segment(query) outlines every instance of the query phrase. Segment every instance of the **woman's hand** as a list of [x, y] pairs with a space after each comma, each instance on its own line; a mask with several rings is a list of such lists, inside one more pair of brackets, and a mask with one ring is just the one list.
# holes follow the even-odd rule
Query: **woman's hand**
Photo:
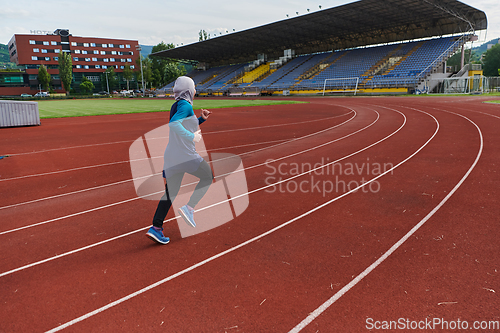
[[199, 130], [195, 132], [194, 135], [193, 141], [196, 143], [198, 143], [201, 139], [202, 138], [201, 134], [201, 130]]
[[208, 116], [212, 113], [210, 111], [205, 109], [201, 109], [201, 117], [205, 120], [206, 120], [210, 117]]

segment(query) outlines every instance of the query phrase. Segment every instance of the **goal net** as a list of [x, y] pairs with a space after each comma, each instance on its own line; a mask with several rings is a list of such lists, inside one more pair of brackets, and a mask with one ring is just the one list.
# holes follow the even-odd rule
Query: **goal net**
[[359, 81], [359, 77], [349, 77], [347, 78], [337, 78], [325, 79], [323, 87], [323, 97], [327, 93], [354, 93], [355, 96], [357, 93]]

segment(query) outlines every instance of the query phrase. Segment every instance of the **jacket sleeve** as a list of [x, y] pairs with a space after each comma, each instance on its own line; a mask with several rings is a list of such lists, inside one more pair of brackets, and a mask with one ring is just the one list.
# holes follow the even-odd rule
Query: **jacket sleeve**
[[183, 138], [189, 141], [193, 141], [195, 135], [189, 131], [182, 125], [182, 121], [187, 118], [192, 116], [194, 113], [191, 106], [187, 103], [182, 103], [184, 104], [179, 105], [177, 111], [170, 121], [169, 126], [170, 130], [172, 130], [177, 134]]

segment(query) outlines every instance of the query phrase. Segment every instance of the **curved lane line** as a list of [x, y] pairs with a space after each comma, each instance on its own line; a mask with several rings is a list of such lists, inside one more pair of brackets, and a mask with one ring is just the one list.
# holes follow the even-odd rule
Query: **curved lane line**
[[[378, 259], [355, 278], [319, 307], [315, 310], [301, 322], [291, 330], [288, 333], [298, 333], [326, 310], [334, 303], [357, 284], [365, 277], [383, 262], [392, 254], [409, 238], [433, 216], [451, 197], [465, 181], [476, 166], [482, 154], [484, 141], [482, 133], [478, 125], [468, 118], [462, 115], [448, 111], [445, 111], [459, 116], [464, 118], [473, 124], [479, 132], [480, 140], [480, 149], [474, 162], [467, 172], [463, 177], [441, 202], [426, 216], [405, 235]], [[423, 111], [412, 109], [421, 112]]]
[[[8, 154], [11, 156], [17, 156], [34, 154], [39, 153], [44, 153], [54, 151], [70, 149], [84, 148], [100, 146], [134, 142], [134, 140], [125, 140], [121, 141], [102, 143], [85, 145], [64, 147], [42, 150], [29, 152], [19, 153], [14, 153]], [[286, 125], [301, 124], [305, 122], [299, 122], [297, 123], [281, 124], [265, 126], [262, 128], [267, 127], [288, 126]], [[306, 121], [307, 122], [321, 121], [335, 118], [340, 117], [345, 115], [336, 116], [319, 119], [314, 120]], [[252, 130], [261, 128], [262, 127], [256, 127], [254, 128], [245, 128], [230, 130], [231, 131], [235, 131]], [[210, 134], [223, 133], [226, 131], [216, 131], [212, 132], [207, 132], [202, 134]], [[156, 138], [150, 138], [150, 140], [159, 139], [164, 139], [169, 137], [160, 137]]]
[[[57, 259], [89, 249], [112, 241], [120, 239], [145, 230], [149, 229], [149, 226], [148, 226], [103, 241], [88, 245], [84, 247], [69, 251], [56, 256], [35, 262], [6, 272], [0, 273], [0, 277], [1, 277], [32, 267]], [[66, 218], [94, 211], [138, 199], [137, 197], [124, 202], [120, 202], [102, 207], [74, 214], [24, 227], [0, 233], [0, 235], [21, 230], [43, 224], [45, 224]], [[336, 142], [360, 132], [370, 127], [377, 122], [380, 117], [379, 113], [375, 111], [378, 115], [374, 122], [363, 128], [346, 136], [329, 142], [330, 143]], [[368, 147], [371, 147], [387, 139], [399, 131], [406, 123], [406, 118], [404, 123], [394, 132], [387, 137]], [[347, 158], [367, 149], [366, 147], [355, 153], [328, 164], [322, 167], [316, 168], [319, 169]], [[274, 183], [267, 186], [253, 191], [247, 194], [253, 193], [275, 185]], [[266, 162], [247, 168], [248, 169], [264, 165], [268, 162]], [[234, 198], [223, 201], [216, 204], [215, 205], [221, 204], [237, 198], [236, 196]], [[289, 178], [289, 180], [308, 173], [308, 172]], [[290, 156], [300, 154], [299, 152], [279, 159], [284, 159]], [[175, 217], [164, 221], [169, 222], [175, 220]], [[307, 150], [312, 150], [318, 148], [316, 147]], [[208, 208], [208, 206], [200, 209], [201, 210]], [[280, 182], [288, 181], [286, 179]]]
[[[350, 114], [354, 112], [354, 115], [349, 119], [342, 123], [301, 137], [288, 140], [281, 141], [280, 143], [262, 148], [242, 153], [237, 156], [242, 156], [269, 149], [279, 146], [284, 145], [316, 135], [323, 133], [346, 124], [353, 120], [357, 114], [353, 109], [352, 111], [344, 115]], [[85, 189], [66, 193], [58, 195], [41, 198], [19, 203], [6, 206], [0, 207], [0, 211], [2, 209], [14, 207], [27, 204], [65, 196], [88, 191], [116, 185], [136, 180], [141, 178], [133, 178], [126, 180]], [[209, 164], [214, 162], [218, 162], [228, 158], [223, 158], [217, 160], [208, 162]], [[142, 178], [146, 178], [150, 176], [148, 176]]]

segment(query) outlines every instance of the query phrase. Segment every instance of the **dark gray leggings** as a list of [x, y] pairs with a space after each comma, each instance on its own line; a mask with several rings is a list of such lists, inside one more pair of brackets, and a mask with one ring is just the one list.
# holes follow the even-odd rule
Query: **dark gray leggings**
[[[167, 179], [165, 186], [165, 193], [158, 204], [153, 220], [153, 226], [161, 228], [169, 210], [179, 191], [185, 173], [181, 172], [174, 175]], [[211, 168], [205, 160], [203, 160], [196, 171], [192, 173], [189, 173], [200, 179], [188, 203], [187, 203], [190, 207], [194, 208], [206, 193], [214, 178]]]

